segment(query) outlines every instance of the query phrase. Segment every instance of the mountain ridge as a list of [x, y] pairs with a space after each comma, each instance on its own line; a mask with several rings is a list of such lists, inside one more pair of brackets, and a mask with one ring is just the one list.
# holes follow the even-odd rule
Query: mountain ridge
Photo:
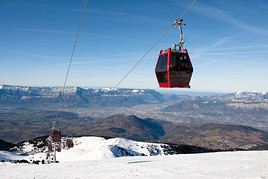
[[99, 107], [112, 106], [133, 106], [141, 104], [145, 104], [160, 103], [164, 101], [164, 96], [160, 93], [154, 90], [146, 89], [138, 89], [116, 88], [93, 88], [71, 87], [65, 87], [63, 96], [63, 87], [38, 87], [22, 86], [2, 85], [0, 89], [0, 104], [5, 105], [22, 105], [26, 107], [38, 105], [48, 105], [46, 104], [55, 105], [82, 106], [89, 107], [95, 106]]

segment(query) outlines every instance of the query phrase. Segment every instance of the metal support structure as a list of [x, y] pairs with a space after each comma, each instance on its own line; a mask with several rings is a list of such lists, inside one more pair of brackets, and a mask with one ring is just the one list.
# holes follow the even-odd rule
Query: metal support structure
[[[47, 158], [49, 163], [52, 162], [56, 163], [57, 161], [56, 155], [57, 151], [60, 152], [61, 150], [62, 139], [61, 141], [62, 136], [61, 133], [60, 128], [56, 128], [55, 126], [55, 122], [57, 121], [53, 121], [52, 127], [50, 135], [47, 139], [48, 145], [48, 149]], [[51, 161], [50, 162], [50, 157], [53, 156], [53, 160]]]
[[177, 44], [175, 44], [175, 49], [176, 51], [178, 46], [178, 51], [183, 51], [184, 49], [184, 45], [185, 41], [184, 38], [183, 27], [185, 24], [183, 23], [183, 19], [181, 18], [177, 18], [179, 19], [176, 19], [173, 23], [174, 26], [178, 27], [180, 32], [179, 37], [179, 43]]
[[56, 145], [57, 147], [56, 143], [53, 143], [53, 160], [55, 164], [56, 162]]

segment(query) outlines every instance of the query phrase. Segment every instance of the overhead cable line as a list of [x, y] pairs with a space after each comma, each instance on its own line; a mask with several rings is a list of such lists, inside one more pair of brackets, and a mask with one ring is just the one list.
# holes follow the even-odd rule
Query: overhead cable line
[[[84, 0], [84, 3], [80, 13], [80, 19], [79, 24], [75, 32], [75, 37], [71, 53], [67, 69], [62, 90], [60, 90], [59, 95], [60, 99], [62, 99], [63, 100], [65, 92], [65, 90], [68, 78], [70, 71], [71, 66], [72, 64], [73, 58], [78, 41], [81, 29], [82, 26], [85, 20], [87, 9], [88, 4], [88, 0]], [[58, 113], [57, 113], [55, 119], [56, 117], [55, 121], [58, 117]]]
[[198, 0], [192, 0], [191, 4], [190, 4], [180, 16], [181, 19], [184, 17], [193, 6], [196, 2]]
[[71, 64], [72, 66], [73, 57], [75, 52], [79, 37], [81, 29], [82, 26], [85, 20], [87, 9], [88, 4], [88, 0], [84, 0], [84, 2], [81, 12], [80, 17], [80, 21], [76, 31], [75, 37], [72, 50], [71, 53], [71, 54], [67, 70], [62, 91], [63, 94], [61, 95], [64, 95], [65, 90], [68, 78], [70, 72]]
[[128, 76], [144, 59], [154, 48], [166, 35], [171, 30], [171, 26], [165, 30], [157, 41], [156, 40], [153, 44], [144, 54], [135, 64], [124, 76], [120, 79], [114, 87], [115, 88], [117, 88]]

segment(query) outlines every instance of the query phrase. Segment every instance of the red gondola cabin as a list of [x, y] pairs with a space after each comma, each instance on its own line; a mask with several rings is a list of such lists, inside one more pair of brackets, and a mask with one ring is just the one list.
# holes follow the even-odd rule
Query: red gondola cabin
[[192, 62], [191, 64], [190, 58], [186, 49], [184, 49], [181, 51], [171, 50], [171, 48], [170, 48], [166, 50], [161, 50], [159, 56], [157, 64], [155, 70], [156, 76], [160, 87], [167, 88], [175, 88], [173, 87], [182, 88], [190, 88], [190, 85], [189, 85], [193, 71]]

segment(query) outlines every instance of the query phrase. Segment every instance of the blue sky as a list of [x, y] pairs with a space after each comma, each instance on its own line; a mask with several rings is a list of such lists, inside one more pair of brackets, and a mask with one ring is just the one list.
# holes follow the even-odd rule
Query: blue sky
[[[184, 18], [186, 47], [191, 57], [194, 68], [194, 72], [191, 83], [192, 91], [236, 91], [240, 90], [247, 91], [268, 91], [268, 20], [268, 1], [262, 0], [198, 0], [194, 6]], [[191, 0], [134, 0], [130, 1], [116, 0], [89, 0], [87, 16], [81, 32], [67, 84], [72, 85], [92, 87], [113, 87], [120, 79], [152, 45], [169, 25], [180, 15], [191, 2]], [[44, 86], [59, 86], [63, 85], [65, 75], [74, 39], [74, 33], [79, 23], [80, 11], [83, 4], [83, 0], [72, 0], [68, 1], [58, 0], [1, 0], [0, 7], [0, 84], [10, 84]], [[158, 88], [154, 70], [159, 51], [169, 47], [178, 40], [178, 31], [175, 27], [167, 35], [119, 87], [138, 88]]]

